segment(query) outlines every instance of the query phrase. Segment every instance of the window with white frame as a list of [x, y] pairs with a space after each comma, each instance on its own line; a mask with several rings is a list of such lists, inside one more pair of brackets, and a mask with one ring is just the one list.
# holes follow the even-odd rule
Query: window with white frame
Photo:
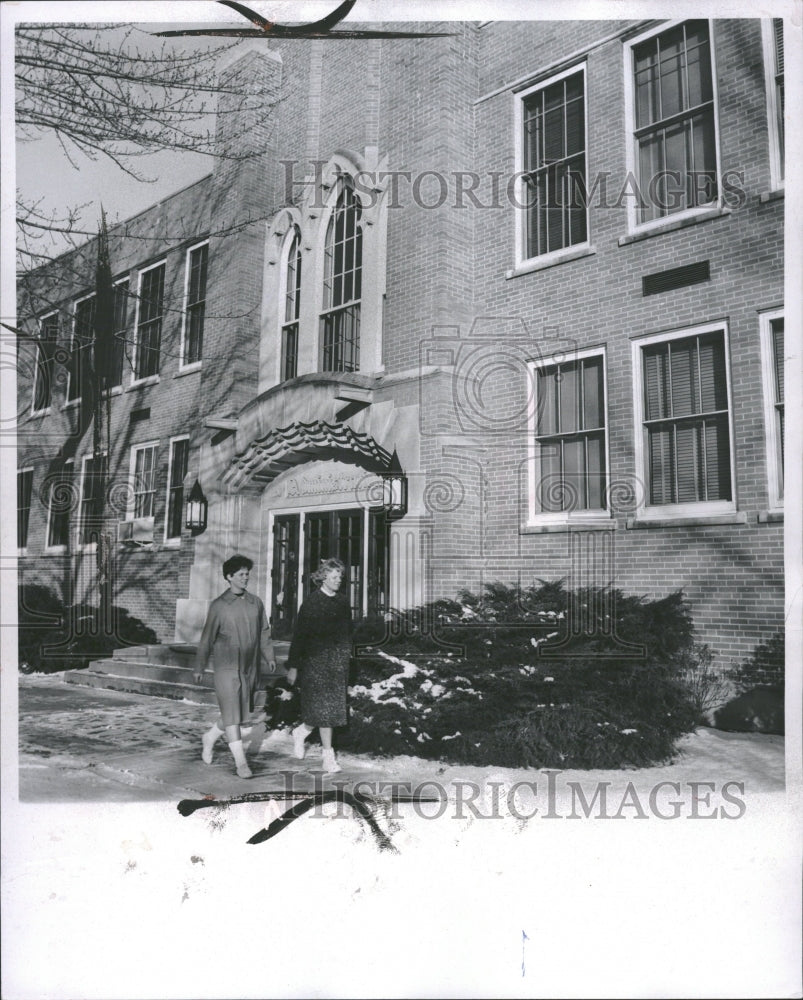
[[196, 364], [202, 360], [206, 294], [207, 284], [208, 243], [187, 250], [186, 300], [182, 366]]
[[586, 184], [587, 169], [586, 156], [585, 69], [581, 67], [555, 77], [520, 95], [523, 120], [523, 143], [521, 165], [524, 183], [520, 203], [525, 206], [526, 219], [523, 253], [526, 260], [585, 244], [588, 239]]
[[531, 516], [543, 520], [565, 520], [574, 515], [588, 516], [605, 512], [607, 504], [607, 441], [605, 356], [601, 349], [576, 352], [571, 359], [547, 359], [532, 365], [535, 406], [532, 426], [533, 446], [531, 457], [532, 493]]
[[771, 182], [773, 189], [782, 187], [784, 182], [784, 162], [785, 140], [784, 114], [785, 108], [784, 79], [784, 27], [782, 17], [762, 20], [763, 32], [765, 77], [770, 145]]
[[133, 518], [146, 518], [154, 516], [154, 506], [156, 491], [158, 441], [145, 444], [133, 446], [131, 450], [131, 473], [133, 502], [130, 513]]
[[764, 380], [766, 445], [770, 508], [783, 508], [784, 479], [784, 317], [781, 311], [763, 314], [760, 318]]
[[74, 508], [75, 494], [73, 485], [74, 469], [73, 459], [68, 459], [64, 464], [58, 474], [50, 480], [48, 495], [48, 518], [46, 547], [50, 549], [66, 547], [69, 541], [70, 520]]
[[106, 489], [106, 455], [85, 455], [81, 466], [81, 503], [78, 520], [78, 545], [90, 545], [96, 542], [103, 528], [104, 504]]
[[83, 381], [87, 376], [89, 371], [88, 363], [94, 338], [96, 299], [94, 294], [76, 302], [73, 320], [73, 331], [68, 368], [66, 399], [68, 403], [78, 401], [82, 396], [84, 388]]
[[644, 338], [633, 343], [638, 425], [637, 453], [645, 496], [645, 514], [680, 513], [718, 513], [733, 510], [733, 463], [726, 330], [722, 325]]
[[17, 548], [23, 550], [27, 548], [32, 494], [33, 474], [33, 468], [24, 468], [17, 471]]
[[300, 229], [294, 225], [285, 260], [284, 307], [284, 316], [281, 335], [281, 380], [293, 379], [297, 376], [299, 324], [301, 300], [301, 282], [302, 262]]
[[139, 294], [134, 371], [134, 380], [141, 380], [159, 374], [161, 333], [163, 317], [165, 264], [161, 263], [140, 273]]
[[184, 437], [171, 440], [170, 447], [165, 526], [165, 539], [180, 539], [183, 517], [184, 495], [184, 480], [187, 475], [189, 447], [189, 437]]
[[37, 346], [36, 363], [34, 374], [32, 413], [45, 412], [51, 404], [54, 374], [54, 356], [57, 344], [59, 329], [59, 318], [56, 312], [41, 319]]
[[362, 288], [362, 238], [361, 207], [354, 191], [352, 179], [345, 175], [339, 182], [340, 191], [329, 221], [325, 240], [324, 261], [323, 311], [321, 315], [321, 370], [329, 372], [350, 372], [359, 370], [360, 311]]
[[630, 56], [628, 117], [632, 125], [632, 162], [639, 192], [633, 221], [635, 225], [647, 224], [678, 213], [693, 212], [718, 203], [718, 165], [716, 123], [716, 104], [710, 22], [706, 20], [689, 20], [631, 42], [628, 51]]

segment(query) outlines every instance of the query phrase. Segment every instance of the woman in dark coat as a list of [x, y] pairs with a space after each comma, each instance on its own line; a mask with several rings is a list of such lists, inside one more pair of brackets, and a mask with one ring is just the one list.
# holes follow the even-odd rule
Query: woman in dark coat
[[336, 761], [332, 747], [332, 728], [347, 724], [346, 697], [351, 646], [351, 612], [347, 599], [338, 593], [346, 568], [339, 559], [326, 559], [312, 578], [321, 585], [306, 598], [299, 612], [288, 657], [288, 680], [292, 683], [299, 681], [302, 723], [293, 731], [294, 755], [301, 760], [304, 756], [304, 741], [314, 728], [318, 727], [323, 750], [323, 765], [326, 772], [333, 773], [341, 770]]
[[254, 694], [257, 683], [261, 657], [272, 672], [275, 665], [273, 646], [262, 600], [246, 591], [253, 562], [245, 556], [235, 555], [224, 563], [222, 572], [230, 588], [211, 602], [198, 649], [194, 678], [199, 684], [211, 658], [214, 671], [214, 683], [221, 716], [202, 738], [202, 757], [205, 763], [211, 763], [214, 744], [224, 733], [235, 761], [238, 777], [249, 778], [253, 775], [248, 766], [242, 742], [241, 725], [250, 723], [254, 707]]

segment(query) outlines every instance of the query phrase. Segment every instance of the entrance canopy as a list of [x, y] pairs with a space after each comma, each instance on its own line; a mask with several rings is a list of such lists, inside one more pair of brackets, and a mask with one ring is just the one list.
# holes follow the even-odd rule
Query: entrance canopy
[[223, 484], [232, 492], [261, 492], [267, 484], [289, 468], [314, 459], [334, 459], [357, 464], [369, 471], [379, 472], [389, 467], [392, 456], [368, 434], [355, 430], [343, 423], [315, 420], [307, 423], [297, 422], [271, 431], [263, 437], [252, 442], [243, 453], [236, 455], [222, 477]]

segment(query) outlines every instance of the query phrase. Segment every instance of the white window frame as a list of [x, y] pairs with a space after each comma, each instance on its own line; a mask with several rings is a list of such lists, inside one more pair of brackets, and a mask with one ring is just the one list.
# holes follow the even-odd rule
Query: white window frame
[[[137, 287], [136, 304], [132, 336], [132, 355], [133, 361], [130, 385], [132, 387], [143, 385], [156, 384], [160, 381], [161, 363], [161, 357], [159, 363], [159, 370], [154, 374], [141, 377], [137, 377], [137, 359], [138, 353], [142, 287], [143, 276], [147, 273], [160, 267], [164, 267], [166, 283], [167, 273], [166, 260], [163, 259], [138, 271], [137, 280]], [[162, 317], [164, 318], [164, 302], [167, 288], [163, 285]], [[160, 355], [161, 353], [161, 336], [160, 338]]]
[[[30, 513], [32, 509], [33, 499], [33, 480], [35, 473], [35, 467], [26, 465], [17, 469], [17, 481], [19, 484], [19, 475], [31, 472], [31, 495], [28, 504], [28, 523], [25, 541], [26, 545], [17, 547], [17, 555], [26, 555], [28, 547], [28, 540], [30, 536]], [[19, 520], [19, 505], [17, 508], [17, 517]]]
[[[633, 377], [634, 415], [634, 446], [636, 466], [636, 475], [644, 486], [639, 492], [635, 518], [644, 521], [718, 516], [733, 514], [737, 509], [736, 497], [737, 493], [734, 435], [732, 387], [728, 323], [722, 321], [669, 332], [663, 332], [636, 338], [631, 342]], [[728, 411], [731, 491], [732, 499], [728, 501], [722, 500], [656, 505], [649, 504], [649, 475], [646, 463], [642, 347], [714, 332], [723, 333]]]
[[528, 257], [526, 252], [528, 199], [524, 173], [524, 129], [525, 99], [534, 93], [580, 72], [583, 78], [585, 175], [586, 179], [586, 194], [588, 189], [589, 165], [588, 98], [586, 64], [582, 62], [544, 79], [514, 95], [514, 144], [515, 166], [514, 228], [515, 240], [515, 264], [516, 268], [532, 263], [545, 264], [558, 261], [565, 257], [574, 257], [580, 252], [591, 249], [590, 213], [586, 204], [586, 240], [542, 255]]
[[782, 457], [776, 429], [775, 390], [775, 363], [772, 330], [772, 320], [784, 319], [785, 313], [782, 308], [759, 314], [762, 366], [766, 457], [769, 510], [779, 512], [784, 510], [784, 502], [782, 494], [780, 469]]
[[761, 22], [766, 91], [771, 190], [783, 190], [785, 186], [783, 157], [781, 151], [781, 141], [778, 126], [778, 118], [779, 112], [775, 79], [777, 72], [775, 53], [774, 18], [762, 18]]
[[634, 65], [633, 52], [635, 47], [690, 20], [707, 20], [709, 31], [709, 44], [711, 64], [715, 153], [716, 157], [717, 197], [713, 202], [668, 214], [645, 222], [638, 221], [635, 197], [627, 197], [627, 217], [628, 233], [633, 234], [663, 229], [683, 220], [695, 218], [716, 211], [721, 211], [723, 203], [722, 160], [720, 143], [719, 106], [714, 25], [713, 19], [687, 17], [667, 21], [626, 41], [623, 46], [624, 66], [626, 161], [627, 176], [635, 179], [641, 192], [641, 180], [639, 176], [636, 152], [635, 123]]
[[[528, 362], [531, 404], [528, 414], [528, 526], [567, 525], [573, 522], [610, 521], [611, 517], [608, 501], [610, 489], [609, 410], [607, 382], [607, 359], [605, 346], [599, 346], [573, 351], [569, 359], [563, 351]], [[605, 423], [604, 457], [605, 461], [605, 507], [570, 511], [541, 511], [537, 501], [541, 472], [540, 448], [536, 440], [538, 407], [538, 370], [566, 361], [578, 361], [593, 357], [602, 357], [603, 393], [603, 408]]]
[[[156, 506], [156, 497], [158, 493], [158, 470], [159, 440], [153, 440], [132, 445], [130, 450], [129, 465], [129, 480], [131, 491], [125, 520], [132, 521], [137, 519], [136, 511], [136, 460], [138, 452], [150, 449], [154, 450], [154, 461], [153, 465], [154, 475], [153, 491], [154, 503], [154, 513]], [[155, 514], [141, 516], [154, 518]]]
[[[93, 453], [89, 453], [82, 456], [81, 461], [81, 467], [79, 491], [79, 500], [77, 512], [77, 522], [75, 526], [77, 543], [76, 548], [82, 552], [86, 553], [95, 552], [97, 547], [97, 542], [84, 543], [80, 541], [82, 529], [83, 513], [83, 505], [85, 497], [86, 471], [86, 464], [96, 457]], [[108, 473], [108, 457], [107, 452], [103, 451], [99, 457], [106, 460]]]
[[[53, 516], [52, 501], [52, 494], [55, 483], [52, 483], [50, 489], [48, 496], [46, 525], [45, 529], [44, 550], [47, 553], [61, 553], [65, 552], [68, 544], [62, 543], [50, 545], [51, 525]], [[65, 460], [64, 467], [70, 466], [71, 470], [70, 477], [70, 483], [72, 487], [75, 482], [75, 463], [73, 458]], [[68, 519], [67, 530], [67, 534], [68, 540], [70, 535], [72, 518], [76, 511], [71, 511]], [[79, 501], [79, 513], [80, 511], [80, 499]]]
[[[171, 488], [172, 470], [173, 472], [174, 446], [176, 442], [183, 441], [188, 441], [188, 454], [190, 437], [188, 434], [184, 434], [171, 437], [168, 443], [168, 463], [167, 478], [165, 494], [165, 508], [163, 536], [164, 544], [169, 547], [178, 547], [181, 542], [181, 533], [177, 536], [168, 536], [168, 525], [170, 510]], [[182, 505], [187, 498], [183, 498]]]
[[54, 371], [51, 367], [51, 381], [48, 404], [47, 406], [37, 410], [36, 406], [37, 384], [39, 376], [41, 354], [42, 352], [41, 344], [44, 343], [43, 332], [44, 326], [47, 321], [56, 316], [56, 339], [52, 342], [54, 349], [58, 346], [59, 331], [59, 311], [55, 310], [43, 316], [38, 321], [39, 335], [38, 335], [32, 385], [31, 416], [42, 416], [50, 414], [52, 409]]
[[[73, 304], [71, 320], [71, 334], [69, 350], [71, 359], [75, 347], [76, 339], [77, 317], [78, 309], [81, 304], [92, 299], [96, 298], [96, 293], [93, 292], [76, 299]], [[70, 400], [70, 388], [72, 376], [70, 370], [72, 366], [72, 360], [67, 370], [67, 378], [65, 388], [65, 401], [63, 405], [63, 409], [73, 408], [79, 406], [81, 402], [81, 395]]]
[[[188, 302], [190, 282], [190, 268], [191, 256], [194, 251], [209, 245], [209, 239], [204, 239], [186, 249], [185, 253], [184, 284], [180, 346], [180, 354], [179, 371], [183, 373], [197, 370], [202, 367], [202, 357], [196, 361], [186, 363]], [[205, 288], [204, 302], [207, 301], [206, 293], [209, 289]], [[208, 278], [208, 251], [207, 253], [207, 280]]]

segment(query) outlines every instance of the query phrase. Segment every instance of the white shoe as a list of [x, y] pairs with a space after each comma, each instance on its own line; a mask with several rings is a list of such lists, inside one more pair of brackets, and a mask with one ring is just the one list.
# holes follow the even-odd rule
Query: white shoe
[[336, 773], [342, 771], [341, 767], [337, 764], [333, 750], [328, 750], [324, 749], [322, 755], [324, 773]]
[[251, 778], [253, 776], [252, 772], [247, 764], [242, 765], [238, 765], [236, 769], [238, 777], [245, 779]]

